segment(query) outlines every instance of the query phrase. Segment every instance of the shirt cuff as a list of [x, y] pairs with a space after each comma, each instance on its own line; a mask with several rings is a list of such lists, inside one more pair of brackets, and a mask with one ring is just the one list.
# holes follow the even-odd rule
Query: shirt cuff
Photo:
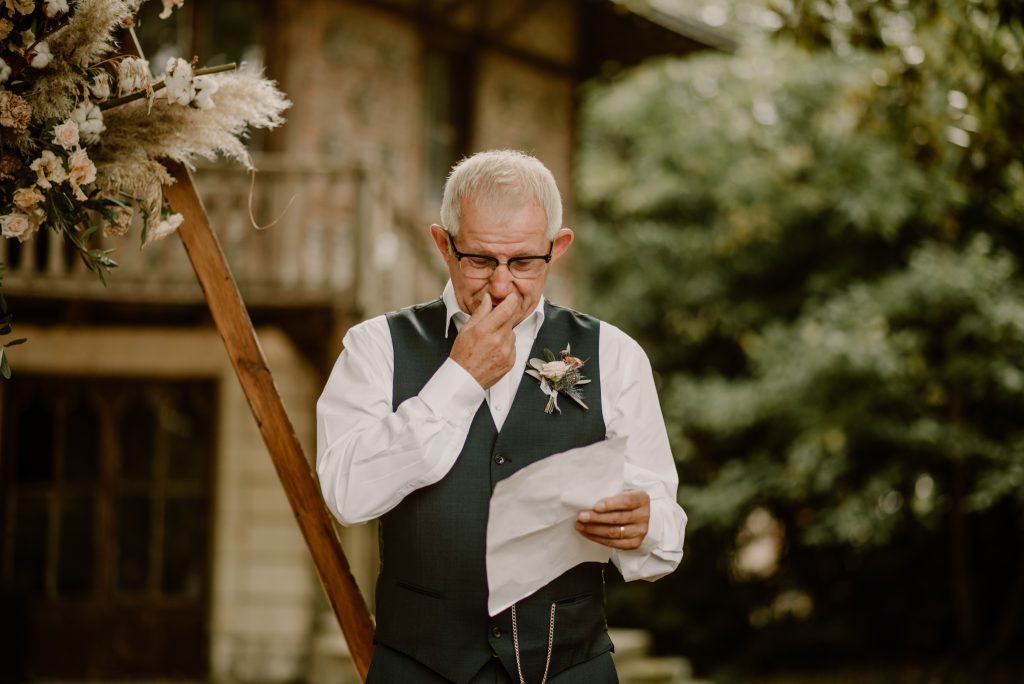
[[434, 414], [440, 416], [452, 425], [465, 425], [471, 422], [475, 414], [485, 397], [485, 391], [470, 373], [449, 357], [419, 392], [419, 397]]
[[674, 571], [682, 559], [686, 519], [686, 514], [673, 502], [663, 499], [651, 499], [651, 516], [648, 533], [638, 549], [631, 550], [613, 550], [613, 559], [625, 581], [632, 581], [640, 579], [654, 581]]

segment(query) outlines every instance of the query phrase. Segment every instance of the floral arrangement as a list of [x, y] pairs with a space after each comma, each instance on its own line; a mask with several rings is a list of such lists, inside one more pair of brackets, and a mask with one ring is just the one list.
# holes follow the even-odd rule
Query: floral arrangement
[[[174, 232], [183, 220], [165, 202], [162, 187], [173, 182], [161, 158], [189, 165], [198, 158], [214, 159], [220, 154], [253, 168], [242, 138], [250, 127], [273, 128], [284, 122], [281, 113], [291, 104], [270, 80], [231, 65], [201, 69], [181, 58], [170, 58], [162, 79], [155, 79], [146, 59], [118, 53], [115, 36], [131, 25], [143, 0], [0, 0], [0, 234], [8, 240], [29, 241], [40, 229], [50, 229], [72, 243], [87, 266], [101, 277], [116, 264], [108, 251], [96, 247], [97, 230], [108, 236], [122, 236], [138, 225], [142, 247]], [[163, 19], [185, 0], [163, 0]], [[0, 344], [0, 373], [9, 378], [10, 371], [3, 348]], [[0, 327], [9, 332], [9, 315]]]
[[566, 348], [559, 353], [559, 359], [548, 349], [543, 350], [544, 360], [533, 358], [529, 360], [526, 373], [539, 381], [541, 390], [549, 397], [545, 409], [545, 414], [550, 414], [557, 410], [562, 413], [557, 403], [558, 394], [562, 393], [570, 397], [586, 410], [589, 408], [583, 400], [582, 392], [577, 386], [591, 383], [590, 379], [583, 376], [579, 370], [585, 362], [576, 357], [571, 356], [571, 347], [567, 344]]

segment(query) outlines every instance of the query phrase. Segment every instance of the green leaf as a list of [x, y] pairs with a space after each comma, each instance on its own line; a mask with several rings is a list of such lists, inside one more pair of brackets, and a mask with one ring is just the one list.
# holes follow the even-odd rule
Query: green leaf
[[590, 410], [586, 403], [582, 400], [582, 396], [578, 392], [568, 391], [564, 393], [575, 401], [581, 406], [585, 409]]
[[19, 338], [12, 341], [6, 343], [1, 346], [6, 347], [10, 347], [17, 346], [23, 344], [27, 341], [27, 338]]
[[0, 349], [0, 374], [6, 379], [11, 379], [11, 370], [7, 358], [5, 351], [1, 346]]
[[556, 360], [555, 354], [548, 349], [546, 347], [543, 351], [543, 354], [546, 361], [551, 362]]

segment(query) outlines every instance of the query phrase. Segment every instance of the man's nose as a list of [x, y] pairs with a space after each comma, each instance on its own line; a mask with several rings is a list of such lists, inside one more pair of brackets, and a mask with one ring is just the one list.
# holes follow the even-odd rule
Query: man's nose
[[492, 299], [504, 299], [512, 290], [514, 286], [514, 279], [509, 270], [507, 265], [503, 264], [497, 267], [489, 280], [489, 289]]

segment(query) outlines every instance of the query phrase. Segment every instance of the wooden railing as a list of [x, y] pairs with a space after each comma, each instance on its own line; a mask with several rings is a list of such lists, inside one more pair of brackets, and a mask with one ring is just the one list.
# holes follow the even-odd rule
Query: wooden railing
[[[436, 295], [444, 278], [440, 260], [433, 252], [426, 228], [431, 218], [412, 219], [408, 211], [395, 205], [386, 179], [356, 167], [332, 167], [318, 161], [303, 162], [280, 157], [258, 158], [255, 187], [249, 174], [239, 166], [205, 165], [195, 173], [199, 193], [244, 297], [249, 306], [336, 306], [370, 315]], [[105, 284], [85, 267], [69, 247], [44, 230], [23, 244], [0, 239], [0, 261], [8, 265], [2, 288], [9, 297], [28, 296], [46, 298], [104, 300], [161, 304], [202, 304], [204, 300], [180, 241], [167, 239], [140, 250], [138, 229], [123, 238], [101, 238], [103, 248], [112, 248], [118, 265]], [[250, 221], [250, 190], [252, 186], [252, 213], [257, 224], [278, 223], [261, 231]]]

